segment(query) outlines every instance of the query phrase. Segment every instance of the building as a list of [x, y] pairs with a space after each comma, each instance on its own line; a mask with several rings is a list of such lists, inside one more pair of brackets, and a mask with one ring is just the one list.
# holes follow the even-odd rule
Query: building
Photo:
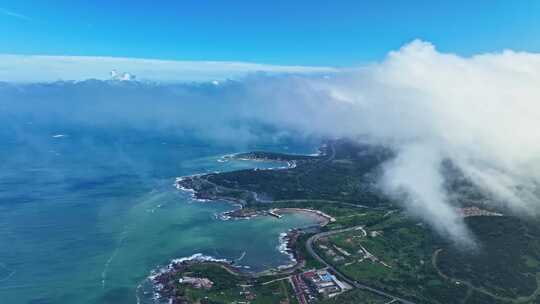
[[307, 271], [302, 274], [302, 278], [309, 284], [306, 284], [312, 288], [309, 289], [313, 292], [314, 291], [321, 296], [326, 297], [332, 297], [342, 292], [351, 288], [347, 284], [340, 281], [332, 274], [326, 269], [322, 269], [316, 270]]

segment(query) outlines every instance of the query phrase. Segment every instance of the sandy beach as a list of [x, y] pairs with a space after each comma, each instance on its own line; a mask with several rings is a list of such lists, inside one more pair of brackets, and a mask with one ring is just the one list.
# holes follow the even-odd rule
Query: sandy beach
[[275, 208], [277, 209], [273, 209], [275, 213], [279, 214], [294, 213], [301, 213], [307, 215], [316, 219], [320, 226], [323, 227], [327, 225], [328, 223], [336, 221], [335, 220], [335, 218], [323, 212], [317, 210], [300, 208]]

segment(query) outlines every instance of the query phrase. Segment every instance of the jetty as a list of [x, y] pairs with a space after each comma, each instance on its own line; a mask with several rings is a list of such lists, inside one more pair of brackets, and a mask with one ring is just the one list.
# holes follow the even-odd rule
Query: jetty
[[276, 213], [277, 209], [270, 209], [268, 212], [268, 214], [277, 218], [280, 219], [282, 218], [282, 215], [277, 213], [277, 211]]

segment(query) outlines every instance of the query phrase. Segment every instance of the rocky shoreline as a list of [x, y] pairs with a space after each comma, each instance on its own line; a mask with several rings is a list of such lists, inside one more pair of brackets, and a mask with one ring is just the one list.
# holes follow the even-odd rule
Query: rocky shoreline
[[167, 266], [159, 268], [153, 271], [148, 279], [152, 286], [153, 300], [157, 303], [183, 304], [188, 303], [178, 285], [178, 277], [192, 266], [196, 264], [214, 264], [224, 268], [230, 273], [239, 276], [247, 277], [255, 279], [262, 276], [286, 274], [292, 273], [306, 264], [303, 258], [299, 253], [298, 242], [299, 236], [303, 233], [302, 229], [291, 229], [285, 233], [281, 233], [279, 245], [277, 249], [290, 257], [291, 263], [278, 266], [278, 267], [260, 272], [251, 272], [247, 266], [236, 265], [235, 261], [224, 259], [220, 259], [198, 253], [188, 257], [173, 259]]
[[[224, 220], [233, 219], [247, 219], [261, 215], [269, 215], [269, 210], [253, 210], [244, 208], [247, 204], [246, 200], [240, 198], [227, 195], [218, 191], [218, 187], [204, 177], [210, 174], [195, 174], [176, 178], [174, 186], [179, 190], [190, 193], [192, 199], [201, 202], [221, 200], [228, 201], [238, 208], [221, 213], [218, 217]], [[267, 157], [268, 153], [258, 152], [249, 152], [247, 153], [242, 153], [223, 155], [218, 161], [227, 161], [231, 159], [253, 161], [271, 161], [284, 162], [288, 165], [284, 167], [278, 167], [266, 169], [252, 169], [255, 170], [277, 170], [292, 169], [297, 166], [296, 160], [287, 158], [286, 155], [276, 154], [270, 154], [274, 157]], [[298, 212], [304, 213], [307, 212], [325, 221], [333, 222], [335, 219], [317, 210], [294, 208], [282, 208], [280, 209], [273, 209], [281, 213]], [[300, 155], [295, 157], [317, 158], [325, 155], [322, 147], [316, 156], [308, 156]], [[259, 194], [251, 192], [247, 193], [256, 201], [260, 200]], [[271, 201], [263, 201], [266, 203], [271, 203]], [[326, 225], [329, 222], [325, 222], [322, 226]]]
[[[236, 275], [255, 278], [260, 276], [292, 273], [305, 264], [303, 257], [299, 254], [298, 239], [303, 232], [302, 227], [282, 233], [279, 238], [278, 251], [289, 256], [291, 263], [283, 265], [257, 273], [250, 271], [245, 267], [238, 265], [233, 261], [197, 254], [187, 257], [172, 260], [167, 266], [155, 270], [149, 278], [153, 287], [154, 301], [168, 303], [187, 303], [177, 287], [178, 283], [176, 277], [190, 266], [199, 263], [210, 263], [220, 265]], [[239, 219], [248, 219], [258, 216], [277, 216], [288, 213], [302, 213], [316, 218], [318, 225], [309, 228], [320, 228], [335, 220], [334, 218], [317, 210], [296, 208], [276, 208], [265, 210], [257, 210], [245, 208], [246, 201], [238, 198], [218, 194], [208, 190], [213, 185], [204, 178], [205, 174], [198, 174], [177, 178], [174, 185], [177, 189], [189, 193], [194, 201], [207, 202], [219, 200], [224, 200], [230, 202], [237, 208], [222, 213], [217, 216], [222, 220]], [[256, 153], [243, 153], [223, 156], [220, 160], [226, 161], [232, 158], [241, 160], [260, 161], [280, 161], [288, 163], [286, 167], [271, 168], [267, 170], [275, 170], [290, 169], [296, 167], [296, 160], [274, 159], [262, 157]]]
[[201, 254], [195, 254], [191, 256], [172, 260], [166, 267], [160, 268], [152, 272], [149, 279], [152, 284], [153, 292], [153, 301], [160, 303], [169, 303], [173, 304], [188, 303], [177, 286], [178, 280], [177, 278], [179, 274], [185, 272], [189, 266], [198, 263], [211, 263], [226, 267], [231, 272], [238, 273], [240, 276], [240, 270], [232, 266], [232, 261], [223, 259], [219, 259]]

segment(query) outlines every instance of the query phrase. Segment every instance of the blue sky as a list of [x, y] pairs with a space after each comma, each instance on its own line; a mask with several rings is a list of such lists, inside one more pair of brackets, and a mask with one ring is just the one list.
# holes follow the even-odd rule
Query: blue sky
[[357, 65], [383, 58], [388, 51], [393, 50], [416, 38], [432, 42], [439, 50], [467, 56], [472, 54], [509, 49], [540, 52], [540, 1], [409, 1], [159, 1], [92, 1], [34, 0], [0, 1], [0, 54], [30, 54], [108, 56], [185, 60], [217, 60], [257, 62], [273, 64], [344, 66]]

